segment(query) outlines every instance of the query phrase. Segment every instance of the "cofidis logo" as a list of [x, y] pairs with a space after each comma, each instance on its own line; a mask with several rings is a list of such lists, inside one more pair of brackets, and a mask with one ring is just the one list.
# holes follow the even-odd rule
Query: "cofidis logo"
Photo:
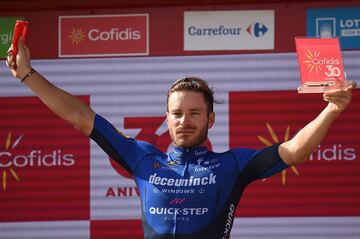
[[20, 181], [20, 178], [17, 172], [17, 169], [31, 167], [62, 167], [60, 166], [70, 167], [75, 165], [75, 159], [73, 154], [64, 154], [61, 149], [57, 149], [55, 148], [47, 153], [44, 153], [41, 149], [37, 149], [31, 150], [25, 154], [16, 154], [16, 148], [20, 143], [24, 135], [21, 135], [14, 140], [12, 140], [12, 136], [11, 132], [9, 132], [5, 141], [5, 151], [0, 151], [0, 166], [2, 181], [2, 190], [6, 192], [8, 179], [8, 175], [12, 175], [15, 180]]
[[342, 57], [339, 45], [338, 39], [334, 38], [327, 38], [323, 39], [315, 38], [295, 38], [296, 47], [300, 70], [302, 83], [311, 82], [319, 82], [321, 83], [325, 81], [340, 81], [345, 80], [345, 75], [342, 62]]
[[[1, 110], [0, 115], [0, 222], [19, 221], [60, 220], [84, 220], [89, 218], [89, 196], [90, 192], [89, 183], [90, 146], [88, 138], [83, 136], [72, 127], [55, 115], [36, 97], [2, 97], [0, 101]], [[82, 97], [85, 102], [89, 102], [89, 97]]]
[[59, 16], [59, 57], [78, 57], [101, 56], [113, 56], [136, 55], [148, 55], [148, 14], [135, 14], [131, 15], [109, 15], [75, 16]]

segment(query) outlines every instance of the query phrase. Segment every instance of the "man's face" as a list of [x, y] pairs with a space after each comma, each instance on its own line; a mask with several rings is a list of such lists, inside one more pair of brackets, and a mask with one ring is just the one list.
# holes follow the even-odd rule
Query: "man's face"
[[208, 115], [207, 108], [203, 95], [199, 92], [187, 91], [175, 91], [169, 96], [168, 103], [167, 122], [171, 138], [175, 146], [190, 148], [204, 145], [205, 141], [207, 137], [208, 129], [211, 128], [214, 122], [215, 116], [213, 112]]

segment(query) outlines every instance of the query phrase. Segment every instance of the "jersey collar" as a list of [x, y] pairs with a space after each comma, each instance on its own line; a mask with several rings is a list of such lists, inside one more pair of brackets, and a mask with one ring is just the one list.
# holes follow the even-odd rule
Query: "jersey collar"
[[200, 157], [208, 152], [208, 150], [206, 146], [197, 147], [193, 148], [185, 148], [174, 146], [174, 150], [172, 153], [175, 159], [177, 159], [183, 162], [186, 161], [191, 161], [192, 159], [194, 160]]

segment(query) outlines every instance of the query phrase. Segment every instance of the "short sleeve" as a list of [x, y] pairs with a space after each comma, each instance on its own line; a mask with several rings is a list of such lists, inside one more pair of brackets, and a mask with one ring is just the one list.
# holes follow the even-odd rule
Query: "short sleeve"
[[247, 175], [246, 178], [250, 181], [254, 181], [252, 180], [259, 179], [269, 177], [282, 171], [288, 167], [281, 158], [278, 152], [279, 143], [274, 145], [270, 146], [260, 150], [242, 149], [236, 149], [232, 151], [236, 155], [241, 173]]
[[133, 175], [135, 170], [142, 160], [146, 154], [154, 148], [151, 144], [143, 141], [139, 141], [133, 138], [129, 137], [125, 135], [119, 131], [108, 121], [99, 115], [95, 115], [94, 127], [89, 137], [96, 142], [111, 158], [117, 162], [122, 166], [129, 172]]

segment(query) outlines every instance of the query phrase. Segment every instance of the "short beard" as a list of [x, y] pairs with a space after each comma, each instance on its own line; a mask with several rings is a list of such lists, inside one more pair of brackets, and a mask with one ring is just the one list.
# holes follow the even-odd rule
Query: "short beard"
[[171, 133], [170, 132], [170, 136], [174, 145], [178, 147], [187, 148], [193, 148], [198, 147], [204, 145], [206, 140], [207, 140], [208, 133], [208, 129], [206, 126], [200, 130], [199, 135], [195, 138], [193, 142], [188, 142], [190, 143], [185, 142], [181, 144], [180, 145], [176, 143], [175, 138], [175, 136]]

